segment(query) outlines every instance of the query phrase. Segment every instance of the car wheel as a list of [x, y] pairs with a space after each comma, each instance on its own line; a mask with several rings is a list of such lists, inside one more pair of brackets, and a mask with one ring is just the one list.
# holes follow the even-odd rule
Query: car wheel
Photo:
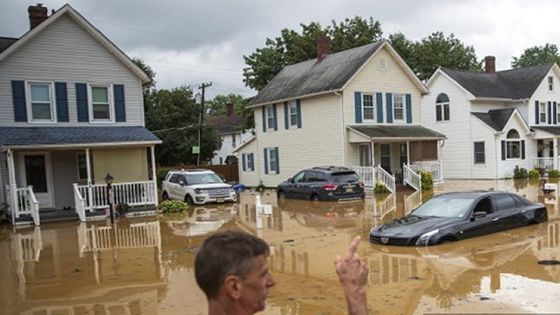
[[189, 205], [193, 205], [194, 203], [194, 202], [191, 196], [187, 194], [184, 199], [185, 202]]
[[162, 195], [162, 199], [164, 200], [168, 200], [169, 198], [169, 196], [167, 192], [165, 190]]
[[319, 202], [320, 200], [320, 198], [318, 194], [313, 194], [311, 197], [311, 201], [315, 202]]
[[280, 201], [285, 201], [287, 197], [285, 192], [283, 191], [279, 191], [277, 194], [277, 199]]

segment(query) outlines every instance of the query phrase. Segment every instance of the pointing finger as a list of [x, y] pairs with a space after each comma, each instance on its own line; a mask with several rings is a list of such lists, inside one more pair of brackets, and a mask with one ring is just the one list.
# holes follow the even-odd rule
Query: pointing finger
[[348, 258], [352, 258], [355, 254], [359, 245], [361, 238], [360, 236], [356, 236], [352, 242], [351, 243], [348, 249], [347, 256]]

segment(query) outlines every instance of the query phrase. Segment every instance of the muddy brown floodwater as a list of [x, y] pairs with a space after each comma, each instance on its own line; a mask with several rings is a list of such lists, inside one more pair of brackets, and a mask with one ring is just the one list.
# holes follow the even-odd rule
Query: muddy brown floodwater
[[371, 314], [398, 314], [449, 313], [548, 313], [560, 311], [560, 266], [539, 264], [542, 260], [560, 260], [560, 224], [559, 199], [544, 198], [538, 183], [506, 181], [449, 181], [435, 188], [434, 195], [442, 192], [492, 188], [513, 191], [547, 205], [549, 222], [439, 246], [422, 248], [378, 246], [368, 243], [368, 232], [374, 226], [401, 216], [430, 195], [403, 191], [396, 194], [375, 197], [368, 195], [365, 201], [350, 203], [322, 203], [315, 205], [305, 201], [289, 201], [279, 207], [273, 190], [263, 194], [264, 203], [273, 204], [273, 214], [264, 218], [262, 230], [257, 231], [253, 192], [242, 193], [239, 203], [215, 206], [195, 207], [190, 214], [120, 221], [114, 228], [106, 223], [45, 223], [39, 227], [19, 228], [14, 231], [11, 226], [3, 225], [0, 229], [0, 314], [206, 314], [206, 299], [195, 283], [193, 267], [196, 250], [209, 233], [226, 229], [238, 229], [259, 235], [271, 245], [270, 267], [277, 284], [271, 291], [264, 314], [345, 314], [345, 302], [334, 271], [333, 257], [344, 252], [354, 235], [361, 235], [363, 240], [358, 252], [369, 265], [368, 305]]

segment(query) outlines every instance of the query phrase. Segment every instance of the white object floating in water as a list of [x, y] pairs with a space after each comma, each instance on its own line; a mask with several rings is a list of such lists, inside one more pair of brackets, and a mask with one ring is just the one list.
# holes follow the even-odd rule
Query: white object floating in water
[[553, 183], [545, 183], [544, 186], [544, 191], [557, 191], [558, 185], [559, 184]]

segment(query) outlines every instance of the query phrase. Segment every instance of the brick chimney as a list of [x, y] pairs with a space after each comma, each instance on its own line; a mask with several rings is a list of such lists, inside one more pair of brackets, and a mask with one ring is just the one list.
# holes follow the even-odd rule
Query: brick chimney
[[326, 36], [322, 36], [318, 38], [317, 39], [316, 43], [317, 47], [317, 63], [319, 63], [326, 58], [327, 55], [331, 53], [331, 41], [330, 37]]
[[30, 25], [30, 29], [32, 30], [48, 18], [48, 11], [46, 7], [43, 7], [41, 3], [39, 3], [34, 6], [29, 6], [28, 8], [28, 12]]
[[488, 73], [494, 73], [496, 72], [495, 65], [495, 57], [493, 56], [486, 56], [485, 59], [485, 72]]
[[234, 110], [234, 104], [230, 102], [229, 102], [227, 103], [226, 104], [226, 114], [227, 116], [231, 116], [233, 114]]

